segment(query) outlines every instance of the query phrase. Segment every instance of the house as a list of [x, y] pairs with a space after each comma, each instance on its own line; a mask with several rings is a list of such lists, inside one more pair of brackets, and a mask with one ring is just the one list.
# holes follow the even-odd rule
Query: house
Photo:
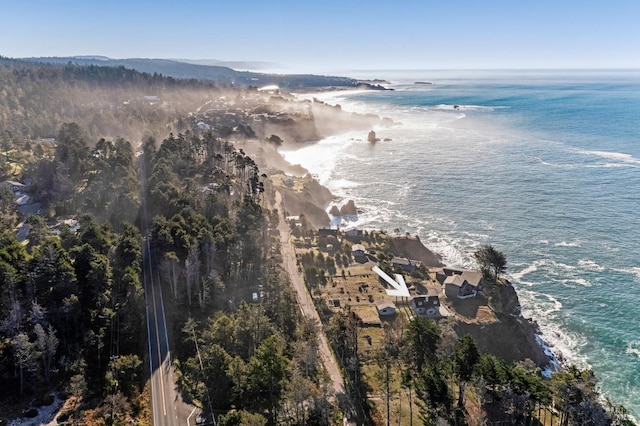
[[393, 257], [391, 264], [392, 268], [398, 268], [405, 272], [412, 272], [420, 266], [421, 262], [415, 260], [411, 260], [407, 258]]
[[41, 214], [41, 204], [39, 203], [32, 203], [30, 204], [18, 205], [17, 210], [19, 214], [23, 216], [27, 216], [30, 214], [37, 215]]
[[364, 246], [360, 244], [353, 244], [351, 250], [353, 257], [357, 260], [366, 258], [366, 251]]
[[482, 291], [482, 273], [474, 271], [464, 271], [460, 274], [454, 274], [447, 277], [443, 283], [445, 295], [449, 298], [454, 298], [465, 299], [475, 297], [479, 291]]
[[338, 235], [338, 231], [337, 229], [325, 228], [321, 228], [319, 229], [318, 230], [318, 236], [319, 238], [328, 237], [333, 237], [337, 239]]
[[364, 234], [363, 230], [355, 229], [351, 229], [344, 232], [346, 237], [354, 238], [358, 238], [363, 236]]
[[27, 205], [31, 197], [23, 192], [27, 186], [19, 182], [15, 181], [6, 180], [1, 183], [0, 186], [5, 186], [14, 193], [15, 201], [18, 206], [22, 206]]
[[430, 288], [425, 296], [417, 296], [411, 299], [411, 308], [417, 315], [430, 318], [440, 318], [440, 299], [438, 296], [438, 292]]
[[436, 279], [440, 284], [444, 284], [445, 279], [450, 276], [457, 274], [457, 275], [461, 275], [463, 272], [463, 270], [459, 269], [443, 267], [439, 267], [441, 268], [435, 268], [432, 270], [436, 275]]
[[318, 246], [323, 249], [329, 245], [336, 246], [338, 243], [338, 229], [320, 228], [318, 231]]
[[379, 317], [380, 316], [391, 316], [397, 314], [397, 309], [395, 305], [392, 301], [383, 299], [375, 302]]
[[16, 240], [20, 243], [24, 242], [27, 239], [31, 229], [31, 225], [28, 224], [23, 222], [24, 223], [21, 223], [19, 227], [15, 232], [16, 236]]
[[292, 221], [295, 226], [302, 226], [302, 221], [300, 220], [300, 216], [288, 216], [284, 218], [287, 222], [289, 224], [291, 224]]
[[3, 181], [1, 185], [6, 186], [15, 194], [23, 191], [25, 187], [25, 185], [19, 182], [15, 181], [5, 180], [7, 181]]
[[328, 304], [329, 306], [339, 308], [341, 305], [340, 299], [338, 298], [336, 299], [330, 299], [328, 300]]

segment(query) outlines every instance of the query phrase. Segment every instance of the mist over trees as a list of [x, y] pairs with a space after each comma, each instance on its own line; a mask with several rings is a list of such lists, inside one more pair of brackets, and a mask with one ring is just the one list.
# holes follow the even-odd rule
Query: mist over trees
[[[13, 407], [26, 407], [33, 401], [50, 402], [52, 392], [66, 400], [57, 420], [78, 424], [149, 424], [147, 352], [144, 292], [142, 282], [142, 243], [146, 240], [165, 299], [179, 392], [188, 401], [219, 416], [219, 424], [333, 424], [342, 421], [334, 401], [330, 401], [331, 383], [321, 365], [316, 334], [320, 325], [303, 318], [282, 266], [277, 211], [271, 209], [274, 191], [254, 157], [229, 139], [271, 135], [276, 122], [291, 127], [290, 115], [250, 126], [245, 116], [235, 111], [232, 119], [221, 118], [225, 102], [207, 118], [219, 128], [196, 130], [188, 113], [210, 104], [211, 99], [234, 94], [236, 104], [261, 116], [276, 113], [244, 100], [245, 89], [225, 89], [192, 80], [184, 81], [119, 68], [29, 64], [0, 57], [0, 175], [3, 180], [30, 180], [28, 192], [42, 208], [28, 217], [17, 212], [14, 194], [7, 186], [0, 187], [0, 383], [0, 417], [20, 415]], [[592, 372], [569, 368], [547, 381], [531, 364], [508, 364], [492, 355], [480, 354], [471, 336], [456, 338], [432, 320], [416, 318], [385, 325], [383, 347], [375, 353], [375, 365], [385, 386], [379, 396], [387, 401], [398, 397], [427, 424], [463, 424], [474, 415], [465, 411], [471, 402], [502, 423], [526, 424], [555, 413], [556, 424], [626, 424], [623, 407], [602, 408]], [[385, 423], [371, 412], [362, 351], [358, 343], [362, 330], [356, 315], [347, 309], [328, 318], [327, 333], [364, 423]], [[346, 255], [334, 258], [308, 255], [300, 261], [313, 286], [325, 285], [325, 273], [352, 260]], [[504, 255], [488, 245], [477, 252], [476, 259], [496, 282], [507, 266]], [[317, 135], [307, 104], [290, 114], [305, 122], [305, 131], [289, 135]], [[146, 198], [150, 228], [147, 236], [140, 233], [142, 195]], [[19, 242], [16, 230], [28, 224], [29, 234]], [[280, 107], [290, 101], [278, 98]]]
[[179, 131], [177, 124], [178, 118], [185, 116], [220, 92], [220, 88], [211, 83], [166, 77], [156, 73], [142, 73], [123, 67], [88, 66], [33, 63], [0, 57], [0, 126], [5, 141], [15, 139], [34, 141], [39, 137], [55, 137], [62, 125], [71, 122], [77, 123], [86, 133], [93, 143], [103, 137], [114, 138], [120, 137], [136, 141], [146, 136], [163, 138], [171, 131]]

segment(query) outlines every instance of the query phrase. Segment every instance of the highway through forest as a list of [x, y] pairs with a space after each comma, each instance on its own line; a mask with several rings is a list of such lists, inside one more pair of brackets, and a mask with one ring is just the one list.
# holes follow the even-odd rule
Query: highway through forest
[[171, 356], [163, 298], [158, 269], [152, 256], [149, 238], [150, 233], [149, 222], [146, 200], [146, 175], [144, 157], [140, 154], [138, 165], [139, 175], [141, 183], [141, 230], [143, 237], [143, 283], [145, 295], [147, 336], [148, 336], [149, 364], [150, 369], [152, 422], [154, 426], [167, 426], [190, 425], [195, 424], [195, 417], [200, 411], [194, 407], [184, 403], [177, 391], [175, 376], [171, 361]]

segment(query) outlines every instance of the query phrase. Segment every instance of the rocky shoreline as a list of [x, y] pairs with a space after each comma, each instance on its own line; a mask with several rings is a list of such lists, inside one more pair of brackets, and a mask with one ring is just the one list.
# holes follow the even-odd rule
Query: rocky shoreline
[[[473, 336], [480, 350], [502, 356], [506, 360], [512, 362], [530, 360], [546, 373], [560, 369], [560, 362], [545, 342], [535, 321], [524, 318], [521, 314], [519, 297], [513, 286], [506, 279], [503, 284], [487, 290], [483, 296], [492, 312], [488, 319], [467, 318], [462, 315], [450, 324], [459, 336], [469, 333]], [[315, 229], [330, 226], [331, 217], [357, 215], [358, 210], [352, 200], [342, 200], [342, 205], [338, 207], [339, 200], [304, 169], [299, 166], [291, 165], [278, 153], [279, 158], [277, 162], [279, 166], [287, 165], [288, 174], [283, 174], [275, 185], [283, 196], [287, 216], [304, 216]], [[393, 239], [392, 251], [399, 256], [419, 260], [429, 267], [442, 266], [442, 257], [430, 250], [420, 242], [419, 238], [399, 237]], [[322, 125], [317, 122], [331, 118], [327, 116], [323, 118], [313, 117], [319, 128], [331, 129], [332, 126]], [[356, 129], [362, 129], [362, 122], [357, 121]], [[334, 108], [323, 103], [322, 109]], [[330, 112], [341, 114], [341, 110], [334, 109]]]

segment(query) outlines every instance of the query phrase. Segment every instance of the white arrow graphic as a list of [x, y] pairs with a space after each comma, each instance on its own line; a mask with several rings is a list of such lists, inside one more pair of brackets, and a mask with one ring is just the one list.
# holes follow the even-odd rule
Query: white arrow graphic
[[396, 278], [397, 282], [393, 280], [390, 276], [383, 271], [377, 266], [375, 266], [371, 269], [376, 273], [389, 284], [395, 289], [386, 289], [387, 294], [391, 296], [410, 297], [409, 291], [402, 275], [396, 273]]

